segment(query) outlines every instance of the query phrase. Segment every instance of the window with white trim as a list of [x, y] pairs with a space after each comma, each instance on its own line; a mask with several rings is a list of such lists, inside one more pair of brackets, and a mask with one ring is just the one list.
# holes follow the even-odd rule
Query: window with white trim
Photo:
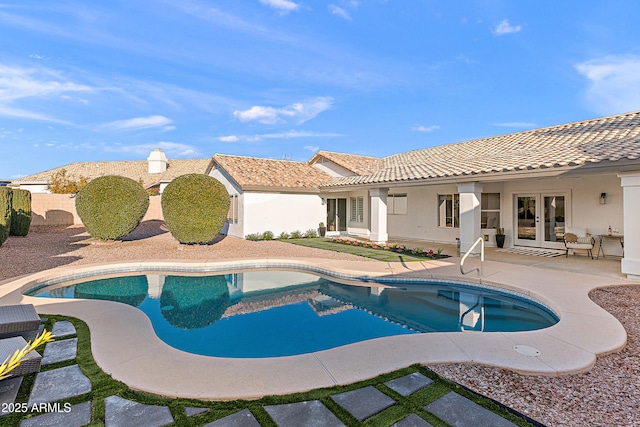
[[389, 194], [387, 198], [387, 208], [388, 214], [393, 215], [406, 215], [408, 212], [408, 208], [407, 193], [401, 194]]
[[357, 197], [350, 197], [350, 221], [360, 223], [364, 222], [364, 218], [363, 209], [364, 199], [361, 195]]
[[495, 229], [501, 227], [500, 222], [500, 193], [482, 193], [481, 198], [481, 229]]
[[441, 227], [459, 228], [459, 194], [447, 194], [445, 195], [438, 195], [438, 226]]

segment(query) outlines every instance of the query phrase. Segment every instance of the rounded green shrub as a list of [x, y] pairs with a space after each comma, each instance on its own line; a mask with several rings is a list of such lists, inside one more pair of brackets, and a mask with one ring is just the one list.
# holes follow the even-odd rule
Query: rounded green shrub
[[27, 190], [17, 189], [13, 189], [12, 210], [11, 220], [10, 235], [15, 236], [26, 236], [29, 232], [31, 221], [31, 192]]
[[76, 210], [85, 227], [86, 231], [93, 237], [105, 240], [113, 240], [128, 235], [136, 228], [144, 216], [149, 206], [149, 197], [143, 187], [137, 182], [129, 178], [118, 176], [103, 176], [93, 180], [79, 191], [76, 197]]
[[187, 174], [177, 178], [167, 185], [162, 195], [161, 203], [164, 219], [167, 227], [175, 239], [181, 243], [192, 244], [205, 244], [210, 242], [218, 235], [225, 223], [230, 205], [229, 195], [224, 185], [214, 178], [203, 174]]
[[0, 246], [6, 241], [10, 234], [11, 221], [12, 207], [12, 201], [13, 193], [11, 189], [6, 187], [0, 187]]

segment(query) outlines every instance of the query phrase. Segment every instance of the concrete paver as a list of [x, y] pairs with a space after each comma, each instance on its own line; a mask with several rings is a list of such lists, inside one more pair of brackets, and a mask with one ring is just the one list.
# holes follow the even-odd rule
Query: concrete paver
[[209, 408], [203, 408], [189, 407], [185, 407], [185, 413], [188, 417], [192, 417], [199, 414], [210, 411], [209, 410]]
[[268, 406], [264, 408], [279, 427], [332, 427], [345, 426], [342, 422], [318, 400], [308, 401], [289, 404]]
[[77, 338], [69, 339], [51, 342], [46, 344], [42, 361], [42, 365], [47, 365], [76, 359], [77, 351]]
[[173, 423], [173, 418], [168, 407], [161, 406], [147, 405], [135, 402], [116, 396], [110, 396], [105, 399], [105, 423], [106, 427], [162, 427]]
[[67, 321], [59, 321], [54, 323], [52, 330], [53, 337], [60, 338], [70, 336], [76, 334], [76, 330], [74, 326], [71, 322]]
[[383, 383], [388, 387], [405, 397], [410, 395], [428, 386], [433, 383], [433, 380], [417, 372]]
[[89, 379], [83, 374], [78, 365], [74, 365], [43, 372], [37, 374], [31, 394], [29, 398], [28, 405], [30, 406], [34, 404], [55, 402], [72, 397], [81, 395], [91, 391], [91, 384]]
[[240, 411], [223, 418], [207, 424], [202, 427], [259, 427], [260, 425], [255, 418], [248, 409], [245, 409]]
[[52, 412], [37, 416], [32, 418], [26, 419], [21, 422], [20, 427], [58, 427], [62, 426], [67, 427], [80, 427], [89, 424], [91, 420], [91, 401], [85, 402], [76, 405], [70, 406], [69, 410], [64, 409], [58, 412]]
[[20, 387], [24, 377], [20, 376], [0, 381], [0, 417], [11, 414], [11, 406], [15, 401]]
[[378, 390], [374, 386], [370, 386], [330, 396], [332, 399], [346, 410], [357, 419], [361, 421], [365, 420], [375, 415], [392, 406], [396, 403], [393, 399]]
[[400, 421], [392, 425], [391, 427], [433, 427], [432, 425], [420, 417], [415, 414], [411, 414]]
[[454, 392], [451, 392], [423, 408], [451, 425], [458, 427], [474, 427], [481, 426], [504, 427], [516, 427], [516, 425], [466, 398]]

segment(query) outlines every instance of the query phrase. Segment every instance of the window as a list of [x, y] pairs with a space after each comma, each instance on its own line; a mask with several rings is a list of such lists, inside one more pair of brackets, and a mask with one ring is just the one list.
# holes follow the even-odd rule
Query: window
[[481, 229], [495, 229], [500, 227], [500, 193], [483, 193], [481, 196]]
[[357, 197], [350, 197], [350, 219], [352, 222], [356, 222], [360, 223], [364, 222], [363, 207], [364, 199], [361, 195]]
[[407, 214], [408, 209], [407, 200], [407, 194], [389, 194], [387, 200], [388, 210], [388, 214], [393, 215], [403, 215]]
[[448, 227], [459, 228], [459, 194], [448, 194], [446, 195], [438, 195], [438, 226], [443, 227]]
[[227, 222], [230, 224], [237, 224], [239, 215], [238, 210], [238, 195], [236, 194], [230, 196], [230, 204], [228, 213], [227, 218]]

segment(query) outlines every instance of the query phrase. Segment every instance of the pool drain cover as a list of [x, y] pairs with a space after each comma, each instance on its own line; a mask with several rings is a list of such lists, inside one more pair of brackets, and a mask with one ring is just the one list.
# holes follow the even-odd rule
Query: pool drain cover
[[541, 355], [540, 351], [532, 347], [524, 345], [514, 345], [514, 350], [521, 354], [528, 356], [535, 357]]

